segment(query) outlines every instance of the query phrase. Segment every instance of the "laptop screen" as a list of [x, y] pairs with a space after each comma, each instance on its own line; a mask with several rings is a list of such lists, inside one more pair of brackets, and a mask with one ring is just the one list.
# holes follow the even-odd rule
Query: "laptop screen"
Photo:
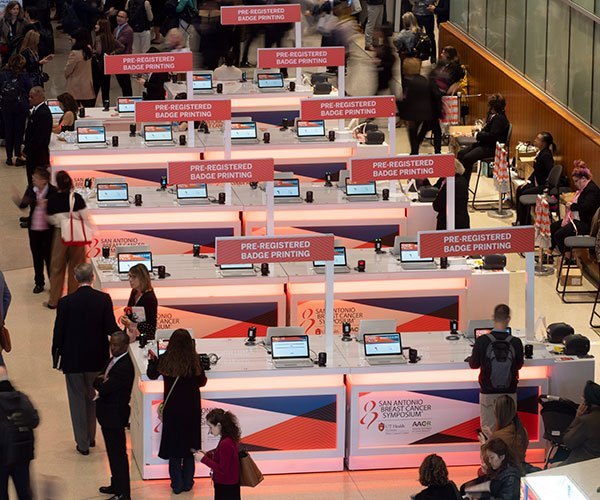
[[399, 333], [376, 333], [374, 334], [364, 334], [364, 342], [365, 356], [396, 355], [401, 355], [402, 353], [401, 338]]
[[298, 120], [296, 124], [297, 136], [300, 138], [325, 137], [325, 125], [324, 120]]
[[60, 104], [58, 100], [47, 100], [46, 103], [50, 110], [52, 115], [61, 115], [63, 114], [63, 110], [61, 109]]
[[176, 190], [178, 199], [186, 199], [207, 198], [208, 194], [207, 191], [207, 187], [206, 183], [200, 183], [198, 184], [181, 184], [177, 185]]
[[193, 90], [212, 90], [213, 85], [212, 82], [212, 74], [208, 73], [201, 73], [197, 74], [193, 74]]
[[263, 73], [257, 75], [257, 80], [258, 88], [261, 89], [280, 88], [284, 88], [284, 81], [283, 74], [279, 73]]
[[116, 201], [128, 201], [128, 183], [101, 183], [96, 185], [97, 193], [97, 202]]
[[117, 100], [117, 109], [118, 113], [135, 113], [135, 103], [143, 101], [141, 96], [136, 96], [134, 97], [119, 97]]
[[144, 140], [149, 142], [156, 141], [173, 141], [172, 126], [169, 124], [156, 124], [154, 125], [144, 125]]
[[377, 194], [375, 181], [371, 181], [368, 183], [354, 183], [346, 181], [346, 195], [349, 196], [374, 195]]
[[245, 263], [241, 264], [220, 264], [219, 267], [222, 270], [238, 270], [253, 269], [253, 264], [251, 263]]
[[300, 190], [299, 179], [295, 178], [289, 179], [282, 179], [274, 181], [274, 198], [285, 197], [300, 197]]
[[81, 144], [89, 144], [104, 143], [106, 142], [105, 127], [103, 126], [86, 126], [84, 127], [77, 127], [77, 142]]
[[146, 266], [149, 272], [153, 271], [152, 270], [152, 253], [147, 251], [143, 252], [133, 252], [121, 253], [117, 254], [118, 272], [120, 274], [128, 273], [131, 268], [132, 267], [138, 264], [142, 264]]
[[239, 139], [257, 139], [257, 130], [256, 123], [252, 121], [247, 122], [235, 122], [231, 123], [231, 136], [232, 140]]
[[[334, 249], [334, 266], [347, 266], [346, 248], [342, 246], [335, 246]], [[325, 266], [326, 261], [313, 261], [313, 267], [321, 267]]]
[[480, 337], [491, 333], [493, 329], [491, 328], [475, 328], [474, 330], [474, 334], [476, 339]]
[[159, 340], [158, 341], [158, 356], [164, 355], [166, 351], [169, 343], [169, 339], [161, 339]]
[[271, 350], [273, 359], [286, 359], [309, 358], [309, 350], [308, 335], [298, 335], [296, 336], [275, 336], [271, 337]]
[[421, 258], [419, 254], [419, 250], [418, 243], [414, 242], [400, 242], [400, 261], [403, 263], [416, 263], [433, 262], [433, 258]]

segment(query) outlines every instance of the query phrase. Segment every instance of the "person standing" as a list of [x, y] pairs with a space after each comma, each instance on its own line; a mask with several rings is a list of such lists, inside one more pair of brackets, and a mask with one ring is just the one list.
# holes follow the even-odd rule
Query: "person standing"
[[25, 35], [20, 49], [20, 53], [25, 59], [25, 70], [31, 79], [32, 85], [44, 87], [43, 85], [49, 76], [43, 72], [43, 65], [47, 63], [53, 59], [54, 55], [49, 54], [41, 59], [38, 51], [40, 40], [40, 33], [34, 30], [29, 30]]
[[435, 22], [433, 9], [435, 8], [436, 0], [410, 0], [413, 7], [412, 12], [416, 17], [419, 24], [426, 32], [430, 40], [431, 46], [431, 54], [430, 59], [432, 64], [435, 64], [437, 60], [437, 54], [434, 28]]
[[95, 31], [94, 53], [96, 57], [97, 65], [94, 78], [94, 88], [96, 95], [101, 88], [103, 102], [110, 101], [110, 89], [111, 75], [104, 74], [104, 56], [122, 52], [125, 48], [121, 43], [117, 41], [111, 29], [110, 22], [106, 19], [100, 19], [96, 22]]
[[381, 26], [383, 22], [384, 0], [366, 0], [367, 6], [367, 21], [365, 31], [365, 51], [374, 51], [373, 37], [375, 30]]
[[239, 444], [241, 437], [241, 432], [237, 418], [230, 412], [216, 407], [207, 413], [206, 420], [210, 432], [214, 437], [219, 435], [220, 439], [216, 449], [207, 452], [199, 451], [203, 456], [201, 462], [211, 468], [216, 500], [240, 500], [240, 473]]
[[477, 338], [473, 347], [471, 356], [467, 358], [470, 368], [479, 369], [481, 428], [485, 426], [495, 431], [496, 420], [494, 412], [494, 401], [502, 395], [508, 395], [516, 402], [516, 390], [518, 382], [518, 372], [524, 364], [523, 347], [521, 339], [512, 336], [510, 326], [510, 308], [504, 304], [500, 304], [495, 307], [493, 315], [494, 326], [491, 333]]
[[151, 45], [151, 24], [154, 18], [151, 5], [148, 0], [126, 0], [125, 9], [128, 13], [129, 24], [133, 31], [133, 38], [132, 53], [137, 54], [146, 53]]
[[6, 5], [2, 19], [0, 22], [0, 53], [2, 56], [2, 62], [6, 63], [12, 54], [18, 53], [20, 45], [23, 39], [27, 22], [24, 16], [24, 12], [19, 1], [11, 0]]
[[31, 489], [29, 465], [34, 456], [34, 430], [39, 424], [39, 414], [25, 394], [16, 390], [9, 381], [5, 367], [0, 366], [0, 439], [3, 443], [0, 447], [0, 500], [8, 500], [8, 481], [11, 477], [19, 500], [33, 500], [33, 494]]
[[[116, 52], [119, 54], [132, 54], [134, 35], [133, 29], [131, 27], [128, 23], [128, 16], [127, 12], [123, 10], [119, 10], [116, 17], [117, 25], [114, 31], [114, 37], [123, 47], [124, 48]], [[116, 74], [116, 78], [122, 90], [122, 95], [127, 97], [133, 94], [132, 89], [131, 78], [129, 74]]]
[[127, 454], [125, 430], [129, 421], [130, 411], [129, 403], [134, 379], [134, 369], [132, 361], [128, 353], [129, 338], [123, 331], [117, 331], [110, 336], [110, 346], [111, 358], [103, 372], [96, 378], [93, 385], [98, 395], [96, 402], [96, 411], [98, 422], [101, 427], [111, 471], [111, 481], [109, 486], [103, 486], [98, 489], [100, 493], [114, 495], [108, 500], [129, 500], [131, 496], [130, 489], [129, 463]]
[[72, 95], [77, 101], [81, 105], [85, 107], [94, 107], [96, 100], [96, 94], [94, 90], [92, 71], [92, 44], [90, 32], [84, 28], [78, 28], [71, 36], [73, 42], [64, 71], [64, 75], [66, 80], [66, 91]]
[[[11, 293], [4, 276], [1, 270], [0, 273], [0, 329], [4, 329], [6, 320], [7, 313], [11, 302]], [[2, 349], [0, 349], [0, 366], [4, 366], [4, 361], [2, 355]]]
[[43, 88], [39, 86], [31, 87], [28, 98], [30, 109], [31, 107], [25, 131], [24, 146], [24, 153], [26, 157], [26, 168], [28, 185], [32, 185], [32, 176], [35, 169], [40, 166], [46, 166], [50, 164], [49, 142], [51, 138], [53, 122], [51, 111], [45, 102], [45, 92]]
[[32, 185], [28, 186], [22, 198], [15, 194], [13, 200], [21, 210], [30, 207], [28, 231], [30, 250], [32, 255], [34, 270], [34, 283], [33, 294], [43, 293], [45, 283], [44, 270], [44, 263], [50, 280], [50, 272], [53, 229], [47, 221], [47, 207], [48, 197], [56, 193], [56, 187], [50, 184], [50, 174], [46, 168], [37, 168], [34, 172], [32, 178]]
[[130, 268], [128, 274], [129, 282], [132, 289], [127, 305], [128, 308], [134, 308], [144, 311], [143, 318], [138, 318], [135, 312], [129, 318], [126, 314], [120, 318], [120, 321], [126, 328], [133, 340], [142, 335], [148, 340], [154, 340], [156, 331], [158, 301], [153, 289], [150, 275], [148, 270], [144, 264], [138, 264]]
[[[470, 228], [470, 218], [468, 210], [468, 185], [466, 180], [463, 175], [464, 173], [464, 168], [457, 159], [454, 160], [455, 170], [455, 205], [454, 209], [455, 213], [455, 220], [454, 229], [466, 229]], [[438, 194], [433, 202], [432, 207], [437, 213], [437, 219], [436, 230], [447, 230], [447, 178], [441, 178], [436, 182], [435, 186], [439, 188]]]
[[186, 329], [177, 329], [171, 336], [165, 353], [159, 359], [154, 352], [149, 351], [147, 374], [150, 379], [155, 380], [162, 374], [164, 382], [164, 391], [161, 440], [158, 456], [169, 461], [169, 473], [172, 491], [176, 494], [191, 490], [194, 483], [195, 462], [192, 450], [201, 450], [201, 437], [200, 433], [201, 421], [200, 388], [206, 385], [207, 380], [196, 350], [195, 341]]
[[54, 367], [61, 370], [65, 376], [70, 413], [77, 451], [83, 455], [89, 455], [89, 448], [95, 446], [96, 421], [96, 407], [93, 383], [100, 372], [105, 369], [109, 358], [109, 336], [119, 329], [115, 320], [112, 301], [109, 295], [93, 288], [94, 274], [92, 265], [84, 262], [75, 268], [75, 278], [79, 286], [76, 291], [60, 299], [58, 303], [52, 343], [52, 354]]

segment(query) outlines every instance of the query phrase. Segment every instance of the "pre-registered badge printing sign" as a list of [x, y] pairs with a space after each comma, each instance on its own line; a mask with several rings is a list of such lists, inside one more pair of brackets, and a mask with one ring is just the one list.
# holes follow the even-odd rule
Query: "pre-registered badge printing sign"
[[305, 99], [301, 100], [301, 118], [306, 120], [331, 119], [376, 118], [387, 118], [394, 117], [396, 113], [396, 104], [394, 96], [372, 96], [369, 97], [327, 98], [323, 99], [317, 98]]
[[391, 180], [421, 178], [438, 177], [449, 177], [454, 176], [455, 172], [454, 164], [455, 160], [454, 156], [449, 154], [439, 154], [437, 155], [415, 155], [411, 156], [407, 155], [383, 158], [355, 159], [351, 159], [351, 180], [354, 182], [368, 182], [374, 180]]
[[218, 183], [234, 183], [265, 182], [274, 180], [274, 159], [250, 159], [248, 160], [212, 160], [169, 162], [167, 167], [168, 184]]
[[345, 63], [345, 47], [302, 47], [300, 48], [262, 48], [257, 50], [257, 67], [264, 68], [318, 67], [327, 66], [343, 66]]
[[231, 119], [231, 100], [212, 100], [204, 99], [200, 100], [140, 101], [135, 103], [135, 118], [136, 122], [194, 121], [219, 120], [227, 120]]
[[228, 6], [221, 7], [221, 25], [269, 24], [282, 23], [293, 23], [301, 21], [301, 10], [299, 4], [280, 4], [282, 5]]
[[164, 52], [166, 53], [142, 54], [108, 55], [104, 55], [104, 72], [106, 75], [115, 74], [126, 74], [183, 72], [192, 71], [193, 65], [192, 52]]

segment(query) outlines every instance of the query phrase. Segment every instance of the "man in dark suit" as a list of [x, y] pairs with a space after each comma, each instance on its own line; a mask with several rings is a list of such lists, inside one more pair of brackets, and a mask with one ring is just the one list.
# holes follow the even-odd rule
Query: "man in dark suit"
[[[124, 10], [120, 10], [117, 12], [116, 19], [117, 25], [114, 31], [114, 36], [124, 47], [123, 51], [119, 54], [131, 54], [132, 50], [134, 35], [133, 29], [131, 27], [128, 23], [128, 13]], [[131, 76], [128, 74], [117, 74], [116, 78], [121, 88], [123, 96], [133, 96], [132, 91]]]
[[45, 102], [45, 92], [42, 86], [34, 86], [29, 92], [29, 104], [31, 108], [25, 133], [24, 146], [24, 152], [26, 156], [26, 169], [28, 185], [32, 185], [32, 176], [36, 167], [47, 167], [50, 163], [49, 145], [51, 137], [53, 123], [51, 111]]
[[89, 448], [95, 446], [96, 414], [95, 394], [93, 383], [98, 374], [105, 368], [109, 357], [109, 347], [108, 336], [119, 329], [115, 320], [112, 301], [109, 295], [91, 287], [94, 278], [92, 265], [84, 262], [76, 267], [74, 273], [79, 286], [77, 290], [58, 301], [52, 348], [54, 367], [62, 370], [65, 375], [70, 411], [77, 451], [83, 455], [89, 455]]
[[100, 493], [113, 495], [110, 500], [130, 500], [130, 486], [129, 465], [126, 447], [125, 429], [129, 421], [130, 411], [129, 403], [134, 379], [134, 369], [132, 361], [128, 354], [129, 336], [121, 330], [111, 334], [110, 343], [111, 358], [104, 371], [94, 380], [94, 387], [98, 394], [96, 405], [97, 418], [101, 428], [105, 443], [111, 471], [111, 482], [109, 486], [104, 486], [99, 488]]

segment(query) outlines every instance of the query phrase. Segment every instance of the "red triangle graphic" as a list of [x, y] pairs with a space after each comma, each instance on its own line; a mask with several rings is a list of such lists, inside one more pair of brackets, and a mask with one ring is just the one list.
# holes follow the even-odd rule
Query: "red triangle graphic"
[[449, 323], [448, 319], [427, 315], [422, 315], [408, 322], [398, 325], [398, 331], [411, 332], [434, 331], [443, 331], [448, 330]]

